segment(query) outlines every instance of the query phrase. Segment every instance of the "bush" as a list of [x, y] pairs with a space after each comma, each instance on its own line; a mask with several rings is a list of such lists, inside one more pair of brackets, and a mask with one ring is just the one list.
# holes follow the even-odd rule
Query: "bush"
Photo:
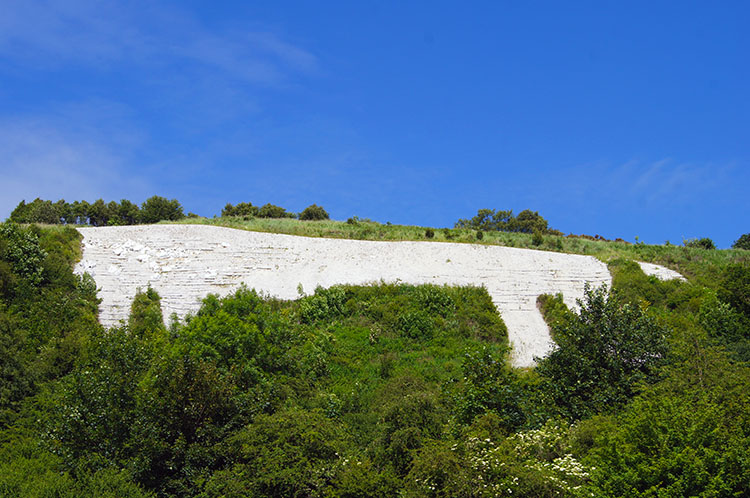
[[536, 230], [538, 231], [534, 231], [532, 238], [532, 245], [536, 246], [540, 246], [544, 241], [541, 231]]
[[261, 218], [292, 218], [296, 216], [292, 213], [287, 212], [284, 208], [274, 205], [267, 203], [260, 208], [258, 212], [257, 216]]
[[512, 210], [502, 211], [504, 210], [480, 209], [475, 217], [468, 219], [461, 219], [455, 224], [456, 228], [468, 228], [486, 231], [498, 231], [532, 233], [538, 231], [544, 234], [560, 234], [559, 231], [549, 228], [547, 220], [542, 217], [537, 211], [525, 210], [514, 216]]
[[480, 230], [479, 229], [476, 233], [476, 239], [481, 241], [482, 239], [483, 241], [484, 236], [483, 232]]
[[430, 239], [434, 238], [435, 234], [434, 230], [430, 228], [429, 228], [425, 230], [425, 237], [429, 239]]
[[300, 214], [299, 219], [304, 221], [317, 220], [326, 220], [330, 218], [328, 214], [323, 207], [313, 204], [304, 209]]
[[221, 217], [236, 216], [257, 216], [259, 212], [259, 208], [253, 205], [249, 202], [242, 202], [234, 206], [230, 203], [227, 203], [223, 209], [222, 209]]
[[341, 287], [333, 287], [325, 289], [317, 287], [314, 295], [305, 297], [300, 300], [300, 312], [301, 320], [305, 323], [314, 323], [315, 321], [332, 318], [343, 314], [343, 310], [346, 297], [346, 291]]
[[733, 243], [732, 247], [736, 249], [741, 249], [750, 250], [750, 233], [746, 233], [741, 236]]
[[434, 324], [430, 316], [424, 311], [409, 311], [399, 316], [398, 321], [398, 330], [405, 336], [417, 340], [430, 338], [433, 334], [434, 330]]
[[152, 223], [156, 223], [163, 220], [174, 221], [184, 218], [183, 208], [176, 199], [168, 200], [166, 198], [158, 196], [152, 196], [143, 203], [141, 209], [141, 218], [142, 222], [147, 224]]
[[564, 416], [575, 419], [613, 410], [627, 402], [634, 394], [639, 384], [656, 380], [658, 367], [664, 362], [667, 349], [666, 330], [647, 315], [640, 307], [629, 304], [621, 304], [618, 298], [607, 291], [606, 286], [593, 290], [587, 287], [584, 301], [579, 301], [580, 313], [571, 320], [565, 320], [553, 330], [558, 347], [538, 363], [537, 371], [546, 381], [544, 385], [552, 403]]
[[708, 250], [713, 250], [716, 248], [714, 242], [709, 238], [702, 238], [700, 239], [693, 239], [685, 241], [684, 244], [687, 247], [703, 249]]

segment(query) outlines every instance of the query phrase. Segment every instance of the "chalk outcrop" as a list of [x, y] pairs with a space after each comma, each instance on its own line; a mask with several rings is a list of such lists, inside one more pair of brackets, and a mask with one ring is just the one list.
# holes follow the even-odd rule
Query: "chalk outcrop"
[[654, 276], [661, 280], [667, 280], [678, 279], [684, 281], [686, 280], [684, 276], [677, 272], [668, 268], [658, 265], [649, 263], [641, 262], [637, 262], [645, 274], [650, 276]]
[[137, 289], [151, 286], [160, 293], [165, 318], [174, 313], [181, 317], [199, 309], [201, 299], [210, 293], [228, 294], [242, 283], [261, 292], [284, 299], [297, 299], [299, 284], [309, 294], [318, 286], [328, 287], [337, 284], [364, 284], [381, 281], [419, 284], [484, 285], [508, 327], [514, 366], [533, 366], [535, 356], [544, 356], [553, 346], [547, 326], [536, 307], [537, 295], [562, 293], [567, 306], [576, 307], [576, 299], [583, 297], [585, 282], [595, 286], [612, 283], [606, 265], [593, 257], [495, 246], [430, 242], [385, 242], [314, 238], [253, 232], [201, 225], [154, 225], [79, 229], [83, 235], [83, 258], [76, 268], [79, 273], [90, 272], [100, 289], [100, 319], [105, 326], [116, 325], [127, 318], [131, 301]]

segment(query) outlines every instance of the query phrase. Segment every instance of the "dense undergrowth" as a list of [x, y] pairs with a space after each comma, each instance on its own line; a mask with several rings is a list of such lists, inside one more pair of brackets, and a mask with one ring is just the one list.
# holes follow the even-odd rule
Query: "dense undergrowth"
[[[578, 313], [568, 310], [557, 296], [540, 297], [540, 307], [559, 346], [530, 371], [510, 368], [506, 328], [483, 288], [395, 285], [337, 286], [289, 301], [274, 300], [243, 287], [227, 297], [208, 296], [196, 315], [164, 325], [157, 293], [150, 288], [135, 296], [128, 323], [105, 331], [96, 320], [96, 288], [91, 279], [74, 276], [70, 268], [78, 256], [80, 237], [72, 227], [23, 227], [5, 223], [0, 230], [0, 496], [368, 497], [743, 496], [750, 494], [750, 379], [750, 268], [739, 252], [645, 247], [604, 248], [613, 278], [613, 289], [589, 289]], [[631, 259], [650, 260], [681, 254], [677, 263], [696, 270], [688, 282], [662, 281], [646, 276]], [[381, 227], [385, 238], [413, 228]], [[325, 234], [326, 222], [306, 222]], [[497, 234], [517, 242], [523, 234]]]

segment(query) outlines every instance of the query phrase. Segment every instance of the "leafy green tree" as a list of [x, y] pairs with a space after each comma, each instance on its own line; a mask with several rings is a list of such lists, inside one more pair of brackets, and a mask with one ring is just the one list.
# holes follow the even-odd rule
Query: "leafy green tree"
[[221, 217], [231, 216], [258, 216], [259, 212], [259, 208], [253, 205], [249, 202], [242, 202], [234, 206], [231, 203], [227, 203], [225, 207], [222, 210]]
[[666, 330], [660, 326], [639, 307], [629, 304], [623, 304], [603, 286], [597, 289], [586, 288], [584, 300], [579, 302], [580, 310], [576, 319], [561, 323], [553, 331], [557, 347], [547, 356], [539, 360], [537, 370], [544, 380], [543, 387], [551, 405], [565, 417], [576, 419], [615, 409], [631, 399], [640, 383], [656, 381], [659, 366], [664, 363], [667, 350]]
[[88, 214], [90, 206], [87, 201], [74, 201], [71, 206], [71, 215], [74, 220], [76, 220], [72, 222], [79, 224], [84, 224], [84, 225], [89, 223]]
[[128, 328], [131, 333], [139, 337], [143, 337], [157, 331], [165, 331], [162, 311], [160, 303], [160, 297], [156, 291], [149, 286], [144, 293], [139, 288], [132, 303], [128, 323]]
[[730, 264], [725, 268], [721, 277], [720, 286], [718, 290], [718, 296], [720, 300], [729, 304], [738, 312], [743, 314], [746, 318], [750, 319], [750, 265], [744, 264]]
[[54, 203], [48, 200], [44, 200], [37, 198], [29, 204], [22, 200], [11, 213], [10, 220], [19, 223], [60, 224], [62, 218], [65, 214], [65, 202], [61, 201]]
[[33, 286], [39, 285], [43, 277], [43, 262], [47, 255], [40, 246], [38, 235], [30, 228], [23, 228], [11, 222], [0, 225], [0, 259], [8, 264], [14, 273]]
[[111, 215], [109, 207], [102, 199], [98, 199], [92, 204], [88, 208], [87, 214], [90, 224], [94, 226], [106, 226], [108, 223]]
[[122, 199], [117, 209], [117, 214], [122, 223], [126, 225], [134, 225], [140, 223], [140, 210], [138, 205], [126, 199]]
[[677, 498], [686, 496], [709, 497], [750, 496], [750, 464], [746, 458], [750, 439], [750, 372], [746, 364], [731, 363], [723, 352], [706, 346], [706, 341], [698, 337], [689, 337], [686, 342], [684, 360], [670, 367], [663, 381], [645, 390], [613, 420], [597, 429], [592, 450], [585, 460], [592, 468], [592, 485], [587, 491], [590, 495], [606, 497], [628, 496]]
[[741, 249], [750, 250], [750, 232], [742, 235], [733, 243], [732, 247], [736, 249]]
[[287, 212], [284, 208], [268, 203], [259, 208], [257, 216], [261, 218], [293, 218], [295, 215], [292, 213]]
[[304, 209], [299, 215], [299, 219], [304, 221], [315, 220], [326, 220], [330, 218], [328, 214], [323, 207], [313, 204]]
[[458, 228], [469, 228], [484, 231], [499, 231], [548, 234], [560, 234], [560, 232], [549, 228], [547, 220], [542, 217], [537, 211], [525, 210], [514, 216], [512, 210], [502, 211], [504, 210], [480, 209], [475, 217], [468, 219], [459, 219], [455, 226]]
[[524, 210], [517, 215], [514, 219], [510, 220], [509, 225], [509, 231], [515, 232], [532, 233], [538, 233], [540, 234], [547, 233], [548, 229], [548, 221], [539, 215], [538, 211]]
[[345, 433], [332, 421], [319, 412], [292, 408], [269, 415], [261, 415], [231, 438], [228, 459], [233, 465], [230, 469], [216, 472], [208, 482], [203, 496], [312, 497], [323, 496], [332, 481], [336, 467], [340, 461], [347, 445]]
[[475, 417], [490, 411], [494, 412], [499, 418], [500, 424], [509, 433], [519, 428], [526, 421], [521, 405], [521, 399], [524, 393], [516, 375], [506, 362], [507, 351], [494, 352], [489, 348], [485, 347], [479, 350], [470, 351], [465, 354], [462, 367], [463, 377], [463, 385], [454, 397], [453, 402], [454, 411], [458, 421], [464, 424], [471, 424]]
[[712, 250], [716, 249], [714, 242], [709, 238], [704, 237], [699, 239], [693, 239], [685, 241], [684, 244], [687, 247], [702, 249], [708, 250]]
[[184, 217], [183, 209], [177, 199], [168, 200], [159, 196], [152, 196], [143, 203], [141, 207], [141, 222], [147, 224], [156, 223], [163, 220], [173, 221], [178, 220]]

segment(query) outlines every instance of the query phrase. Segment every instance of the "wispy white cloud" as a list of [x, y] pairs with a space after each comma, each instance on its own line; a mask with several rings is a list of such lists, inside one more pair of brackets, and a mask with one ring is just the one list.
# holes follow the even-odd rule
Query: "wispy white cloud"
[[112, 4], [85, 0], [7, 0], [0, 5], [0, 55], [33, 66], [56, 66], [69, 63], [90, 64], [129, 64], [153, 67], [166, 67], [186, 62], [196, 62], [219, 71], [227, 77], [251, 83], [280, 84], [294, 74], [315, 72], [317, 68], [317, 59], [313, 54], [269, 31], [260, 29], [241, 29], [211, 30], [179, 8], [147, 3]]
[[673, 206], [690, 203], [700, 196], [726, 186], [736, 167], [734, 163], [717, 164], [709, 162], [681, 162], [667, 157], [652, 161], [641, 161], [633, 160], [614, 165], [608, 162], [594, 162], [561, 169], [555, 174], [540, 182], [543, 189], [558, 192], [566, 203], [570, 197], [600, 201], [604, 200], [611, 205], [647, 205], [668, 203]]
[[101, 197], [119, 198], [125, 196], [130, 196], [137, 200], [149, 192], [149, 183], [139, 176], [128, 171], [127, 158], [118, 152], [119, 148], [101, 141], [94, 134], [82, 133], [78, 130], [67, 130], [58, 123], [33, 119], [16, 120], [0, 122], [0, 148], [3, 152], [0, 162], [0, 175], [4, 178], [0, 185], [0, 219], [7, 217], [15, 205], [23, 199], [31, 200], [37, 197], [55, 200], [60, 198], [73, 199], [95, 199]]

